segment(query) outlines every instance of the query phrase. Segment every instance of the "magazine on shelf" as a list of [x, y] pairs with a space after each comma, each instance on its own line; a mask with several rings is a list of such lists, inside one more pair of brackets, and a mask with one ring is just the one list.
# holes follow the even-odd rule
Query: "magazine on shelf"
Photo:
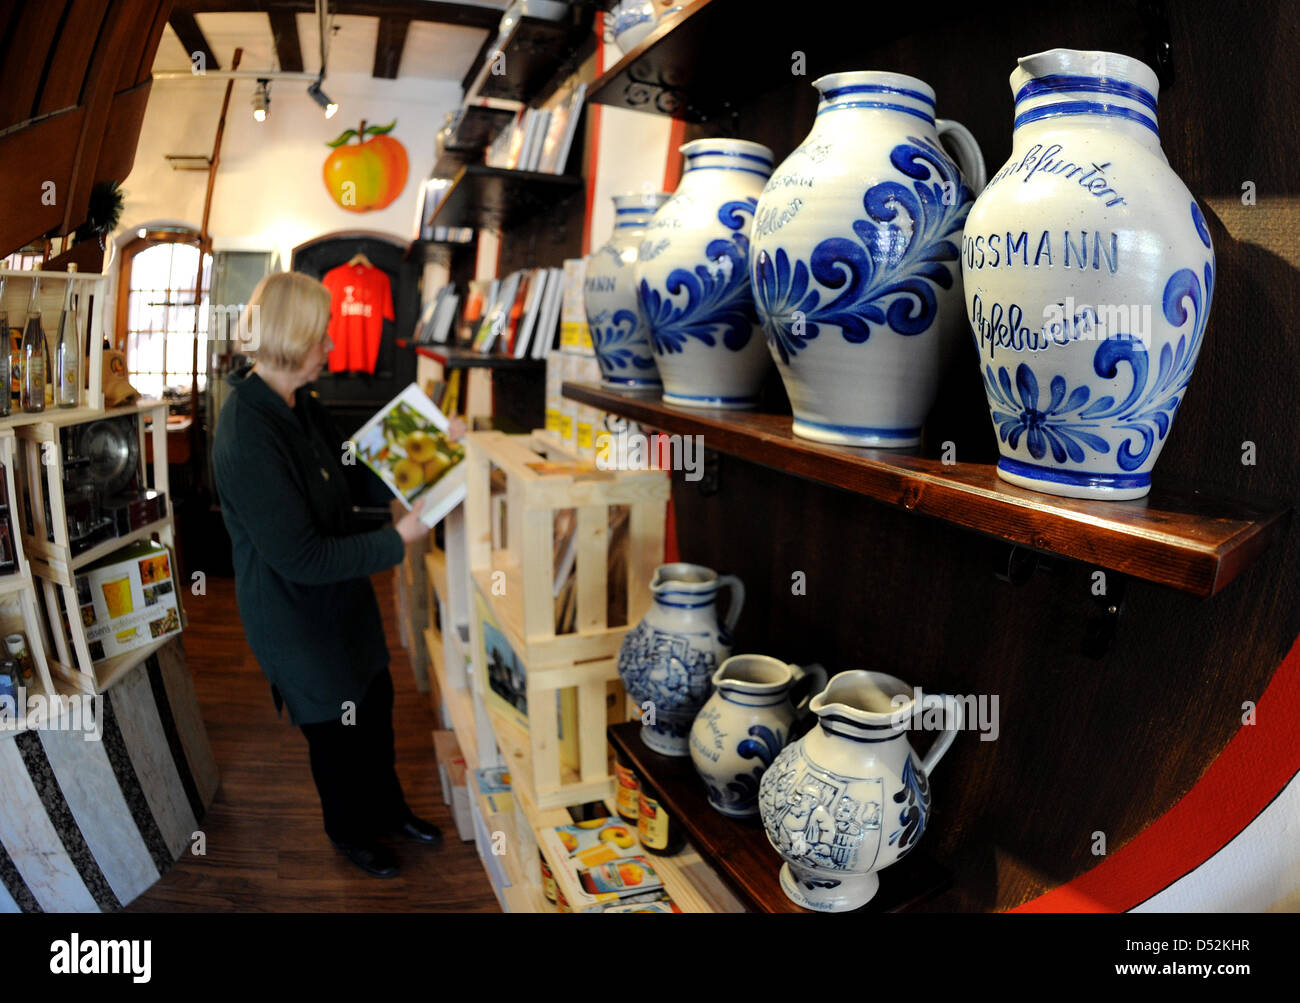
[[547, 268], [538, 268], [533, 270], [528, 289], [528, 295], [520, 328], [514, 343], [513, 354], [516, 359], [528, 358], [530, 341], [537, 324], [545, 289], [548, 272]]
[[357, 457], [379, 477], [408, 509], [424, 498], [429, 498], [420, 520], [432, 527], [465, 498], [466, 493], [465, 446], [447, 439], [450, 421], [413, 382], [403, 390], [353, 435]]
[[459, 298], [454, 286], [449, 284], [440, 291], [432, 321], [430, 339], [432, 343], [444, 344], [448, 341], [454, 325]]
[[516, 342], [525, 312], [529, 289], [532, 284], [534, 270], [524, 270], [517, 273], [519, 277], [513, 301], [510, 305], [498, 344], [499, 350], [505, 354], [513, 356]]
[[568, 102], [554, 109], [537, 170], [548, 173], [562, 174], [566, 168], [579, 120], [581, 116], [587, 85], [583, 82], [575, 88]]
[[530, 145], [527, 148], [527, 157], [522, 160], [521, 166], [525, 169], [531, 171], [538, 171], [544, 142], [552, 115], [551, 111], [535, 111]]
[[548, 268], [545, 296], [538, 322], [538, 327], [533, 340], [532, 357], [536, 359], [545, 359], [546, 355], [554, 346], [563, 289], [563, 271], [559, 268]]
[[474, 342], [474, 349], [485, 354], [490, 353], [504, 331], [514, 299], [521, 273], [515, 272], [500, 281], [497, 292], [490, 307], [484, 315]]

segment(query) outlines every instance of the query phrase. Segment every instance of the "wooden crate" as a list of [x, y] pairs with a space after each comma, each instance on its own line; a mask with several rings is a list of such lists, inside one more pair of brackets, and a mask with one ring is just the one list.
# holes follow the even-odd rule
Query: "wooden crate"
[[[526, 726], [492, 703], [486, 665], [475, 666], [498, 741], [515, 778], [516, 793], [538, 810], [601, 799], [613, 793], [605, 731], [609, 722], [622, 720], [625, 704], [617, 674], [617, 654], [626, 631], [640, 620], [650, 601], [645, 587], [663, 556], [665, 511], [670, 489], [668, 475], [661, 471], [602, 471], [540, 434], [515, 436], [480, 431], [466, 436], [468, 488], [465, 513], [471, 591], [488, 607], [525, 671], [529, 715]], [[554, 529], [556, 512], [567, 509], [576, 510], [576, 618], [573, 631], [556, 633]], [[607, 623], [610, 506], [628, 506], [628, 532], [616, 562], [626, 575], [627, 613], [625, 624]], [[557, 715], [537, 710], [554, 706], [557, 691], [576, 689], [576, 763], [562, 763]], [[492, 468], [505, 475], [504, 546], [493, 546]], [[471, 650], [476, 657], [483, 643], [481, 618], [470, 610]]]
[[[46, 412], [44, 420], [17, 427], [19, 454], [15, 464], [19, 494], [31, 513], [32, 533], [22, 529], [22, 542], [37, 587], [44, 593], [46, 648], [51, 672], [84, 693], [105, 692], [119, 677], [173, 639], [166, 637], [120, 655], [94, 663], [80, 615], [75, 580], [78, 571], [125, 546], [147, 539], [156, 539], [172, 549], [173, 578], [183, 627], [186, 623], [180, 583], [176, 576], [175, 549], [168, 476], [166, 437], [167, 402], [151, 401], [86, 416], [75, 410]], [[167, 515], [126, 535], [108, 539], [74, 557], [69, 538], [63, 486], [63, 462], [59, 431], [66, 426], [129, 414], [136, 417], [141, 473], [152, 488], [166, 495]], [[145, 434], [152, 435], [152, 464], [146, 463]], [[152, 428], [146, 433], [144, 418], [152, 413]], [[50, 510], [46, 518], [46, 499]]]

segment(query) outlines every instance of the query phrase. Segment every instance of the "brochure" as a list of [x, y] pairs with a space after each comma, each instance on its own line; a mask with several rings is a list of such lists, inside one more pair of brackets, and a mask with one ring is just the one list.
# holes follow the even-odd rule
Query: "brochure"
[[450, 421], [413, 382], [362, 426], [353, 437], [360, 460], [378, 475], [407, 508], [413, 508], [416, 502], [431, 494], [431, 499], [421, 516], [423, 523], [433, 526], [466, 497], [466, 481], [464, 465], [465, 446], [447, 439]]

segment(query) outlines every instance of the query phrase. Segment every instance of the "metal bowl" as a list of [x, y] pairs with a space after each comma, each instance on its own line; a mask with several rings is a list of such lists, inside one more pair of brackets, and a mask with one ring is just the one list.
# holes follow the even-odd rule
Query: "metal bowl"
[[89, 460], [89, 476], [104, 495], [111, 495], [124, 490], [138, 473], [139, 447], [136, 419], [130, 415], [93, 422], [85, 426], [80, 438], [79, 452]]

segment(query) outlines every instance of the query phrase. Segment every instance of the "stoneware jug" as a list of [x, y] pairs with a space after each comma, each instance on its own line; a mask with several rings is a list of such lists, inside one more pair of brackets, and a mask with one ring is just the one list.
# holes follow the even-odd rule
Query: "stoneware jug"
[[[641, 709], [643, 724], [641, 738], [648, 747], [666, 756], [689, 756], [688, 736], [694, 717], [710, 695], [712, 675], [731, 653], [732, 631], [744, 603], [744, 589], [739, 579], [698, 565], [679, 563], [659, 566], [650, 585], [653, 601], [643, 620], [626, 634], [619, 652], [618, 669], [628, 693]], [[720, 622], [716, 607], [717, 592], [727, 586], [732, 592], [726, 619]]]
[[676, 193], [654, 214], [640, 246], [636, 268], [638, 295], [658, 364], [665, 404], [715, 408], [747, 408], [756, 405], [770, 361], [754, 306], [749, 273], [749, 236], [758, 197], [772, 170], [772, 151], [756, 143], [732, 139], [701, 139], [683, 145], [684, 171]]
[[[959, 259], [963, 222], [985, 178], [984, 162], [973, 136], [959, 123], [935, 118], [935, 92], [924, 81], [893, 72], [832, 73], [813, 82], [821, 96], [812, 133], [772, 174], [757, 205], [752, 240], [751, 271], [757, 306], [771, 352], [791, 400], [796, 435], [829, 443], [868, 446], [913, 446], [920, 442], [922, 424], [937, 392], [942, 367], [966, 334]], [[957, 152], [961, 170], [939, 143], [944, 134]]]
[[646, 325], [639, 312], [634, 274], [637, 251], [649, 220], [656, 210], [670, 197], [667, 192], [614, 196], [615, 220], [612, 238], [589, 258], [586, 269], [584, 283], [585, 308], [593, 344], [601, 370], [603, 385], [639, 389], [659, 389], [661, 385]]
[[780, 871], [781, 888], [792, 901], [805, 908], [828, 912], [849, 911], [867, 903], [879, 888], [878, 872], [912, 851], [924, 831], [930, 810], [929, 774], [952, 743], [960, 724], [960, 703], [943, 696], [945, 726], [919, 763], [906, 737], [915, 705], [912, 687], [893, 676], [875, 672], [851, 671], [837, 674], [809, 706], [819, 719], [816, 727], [780, 753], [760, 781], [759, 808], [769, 841], [785, 861]]
[[1159, 142], [1156, 74], [1138, 59], [1112, 53], [1057, 49], [1022, 58], [1010, 78], [1015, 108], [1012, 154], [972, 207], [964, 230], [962, 263], [968, 312], [1000, 453], [999, 476], [1013, 484], [1070, 497], [1133, 499], [1149, 493], [1152, 469], [1171, 429], [1201, 347], [1210, 308], [1215, 266], [1210, 236], [1201, 209], [1167, 162]]
[[[826, 687], [826, 670], [818, 664], [804, 668], [762, 655], [737, 655], [727, 659], [712, 677], [714, 692], [697, 715], [690, 731], [690, 753], [694, 766], [705, 783], [712, 808], [733, 818], [757, 816], [759, 779], [786, 744], [797, 715], [806, 710], [812, 696]], [[797, 708], [791, 701], [791, 690], [799, 682], [803, 696]]]

